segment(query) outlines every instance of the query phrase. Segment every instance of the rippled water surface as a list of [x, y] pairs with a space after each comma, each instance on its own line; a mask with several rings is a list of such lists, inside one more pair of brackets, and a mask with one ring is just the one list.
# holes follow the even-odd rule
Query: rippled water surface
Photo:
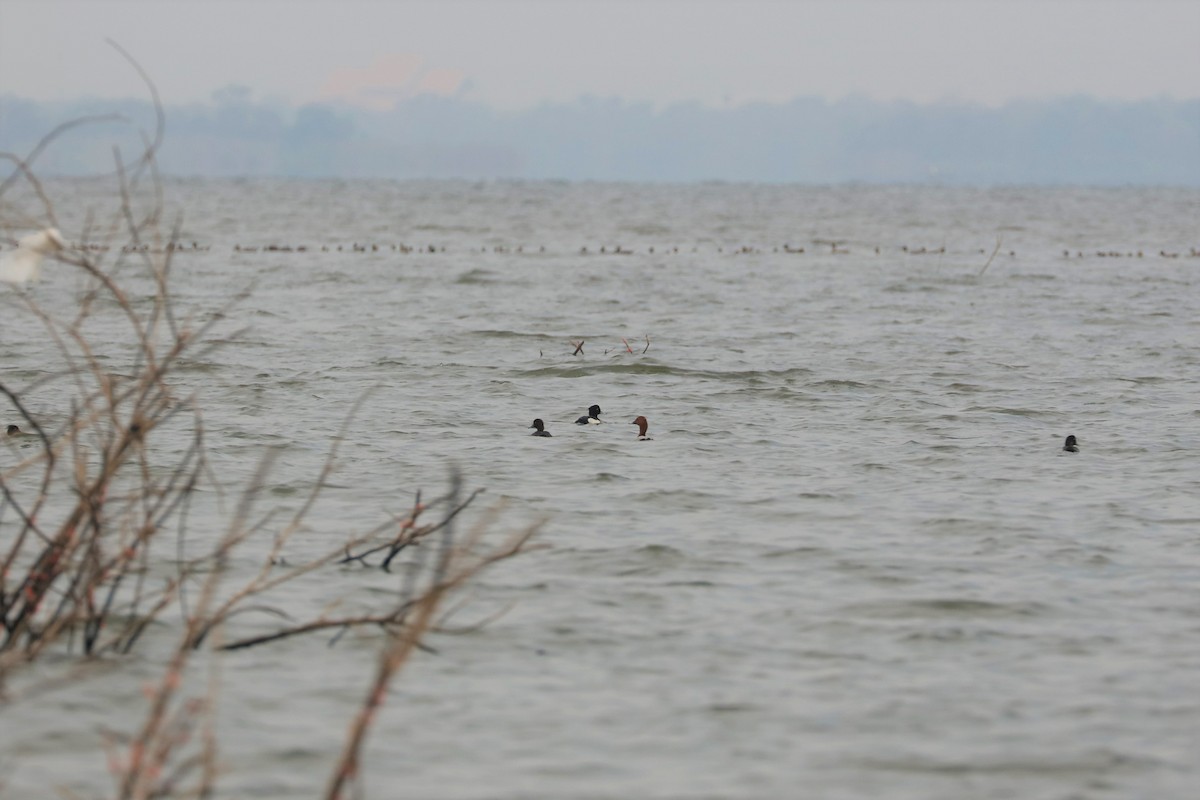
[[[366, 753], [369, 797], [472, 798], [1075, 798], [1194, 798], [1200, 774], [1200, 265], [1200, 193], [1180, 190], [861, 188], [428, 183], [167, 183], [168, 209], [182, 213], [182, 238], [212, 249], [178, 254], [173, 275], [180, 310], [207, 311], [254, 287], [227, 315], [240, 336], [188, 365], [179, 380], [201, 392], [215, 478], [234, 491], [269, 446], [284, 445], [269, 488], [285, 510], [301, 503], [352, 404], [371, 389], [348, 429], [336, 476], [288, 556], [297, 561], [407, 508], [417, 488], [439, 492], [450, 464], [504, 505], [500, 531], [547, 518], [538, 550], [487, 572], [456, 620], [464, 626], [512, 606], [486, 628], [442, 636], [398, 678]], [[364, 632], [337, 642], [314, 638], [232, 654], [220, 666], [223, 790], [231, 798], [318, 795], [368, 680], [378, 640]], [[57, 786], [94, 794], [107, 788], [100, 728], [132, 730], [143, 712], [140, 683], [158, 673], [150, 653], [0, 713], [5, 793], [40, 798]], [[275, 600], [301, 612], [394, 589], [391, 577], [334, 567]], [[0, 366], [8, 383], [32, 383], [54, 351], [12, 316], [12, 303], [0, 306]], [[75, 239], [98, 189], [60, 183], [64, 232]], [[62, 311], [78, 300], [67, 268], [47, 264], [37, 299]], [[68, 412], [50, 389], [25, 396], [49, 420]], [[197, 537], [223, 519], [215, 506], [190, 520]], [[571, 424], [597, 402], [607, 425]], [[647, 416], [653, 441], [636, 442], [635, 415]], [[545, 418], [553, 438], [529, 437], [532, 418]], [[1067, 433], [1079, 437], [1081, 453], [1061, 451]]]

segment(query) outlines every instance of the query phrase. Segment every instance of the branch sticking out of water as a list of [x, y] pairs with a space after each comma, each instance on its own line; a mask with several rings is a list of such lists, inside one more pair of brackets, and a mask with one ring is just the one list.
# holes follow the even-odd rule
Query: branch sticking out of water
[[1002, 236], [997, 236], [996, 244], [994, 249], [979, 273], [977, 277], [982, 277], [987, 270], [1001, 248], [1002, 242]]

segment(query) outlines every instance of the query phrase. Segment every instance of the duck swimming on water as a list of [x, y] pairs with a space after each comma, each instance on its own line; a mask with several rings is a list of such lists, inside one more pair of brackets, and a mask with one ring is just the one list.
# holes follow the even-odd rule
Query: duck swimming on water
[[588, 415], [579, 417], [574, 424], [584, 425], [591, 424], [599, 424], [603, 421], [600, 420], [601, 409], [599, 405], [594, 404], [588, 408]]
[[1079, 451], [1077, 440], [1075, 435], [1067, 435], [1063, 448], [1064, 451], [1074, 453]]

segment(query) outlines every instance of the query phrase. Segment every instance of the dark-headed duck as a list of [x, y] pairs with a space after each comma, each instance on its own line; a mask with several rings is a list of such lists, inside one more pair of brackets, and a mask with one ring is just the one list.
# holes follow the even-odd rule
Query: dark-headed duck
[[536, 429], [532, 436], [545, 437], [549, 437], [553, 435], [544, 429], [544, 424], [541, 418], [534, 419], [530, 427]]
[[1067, 435], [1063, 448], [1064, 451], [1074, 453], [1079, 451], [1077, 440], [1075, 435]]
[[602, 412], [600, 406], [594, 404], [588, 408], [588, 415], [582, 416], [577, 419], [575, 423], [580, 425], [595, 424], [601, 423], [599, 417]]
[[635, 424], [639, 426], [639, 430], [638, 441], [646, 441], [652, 439], [647, 435], [648, 425], [647, 417], [639, 416], [629, 424]]

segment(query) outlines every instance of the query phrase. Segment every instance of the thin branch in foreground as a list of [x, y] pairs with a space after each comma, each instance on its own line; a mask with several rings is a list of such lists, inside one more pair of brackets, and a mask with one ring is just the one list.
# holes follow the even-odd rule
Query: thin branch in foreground
[[996, 244], [991, 254], [976, 277], [982, 277], [989, 267], [1000, 249], [1002, 244], [1002, 236], [997, 236]]
[[412, 604], [409, 622], [389, 639], [380, 655], [374, 676], [362, 705], [352, 724], [340, 757], [334, 768], [325, 795], [326, 800], [342, 800], [359, 779], [361, 767], [361, 750], [386, 697], [389, 685], [415, 650], [421, 649], [423, 636], [432, 629], [439, 609], [446, 597], [491, 565], [521, 553], [542, 523], [538, 523], [512, 535], [496, 550], [481, 555], [477, 549], [487, 525], [476, 526], [463, 543], [456, 543], [453, 524], [448, 524], [442, 538], [438, 561], [433, 568], [434, 581]]

